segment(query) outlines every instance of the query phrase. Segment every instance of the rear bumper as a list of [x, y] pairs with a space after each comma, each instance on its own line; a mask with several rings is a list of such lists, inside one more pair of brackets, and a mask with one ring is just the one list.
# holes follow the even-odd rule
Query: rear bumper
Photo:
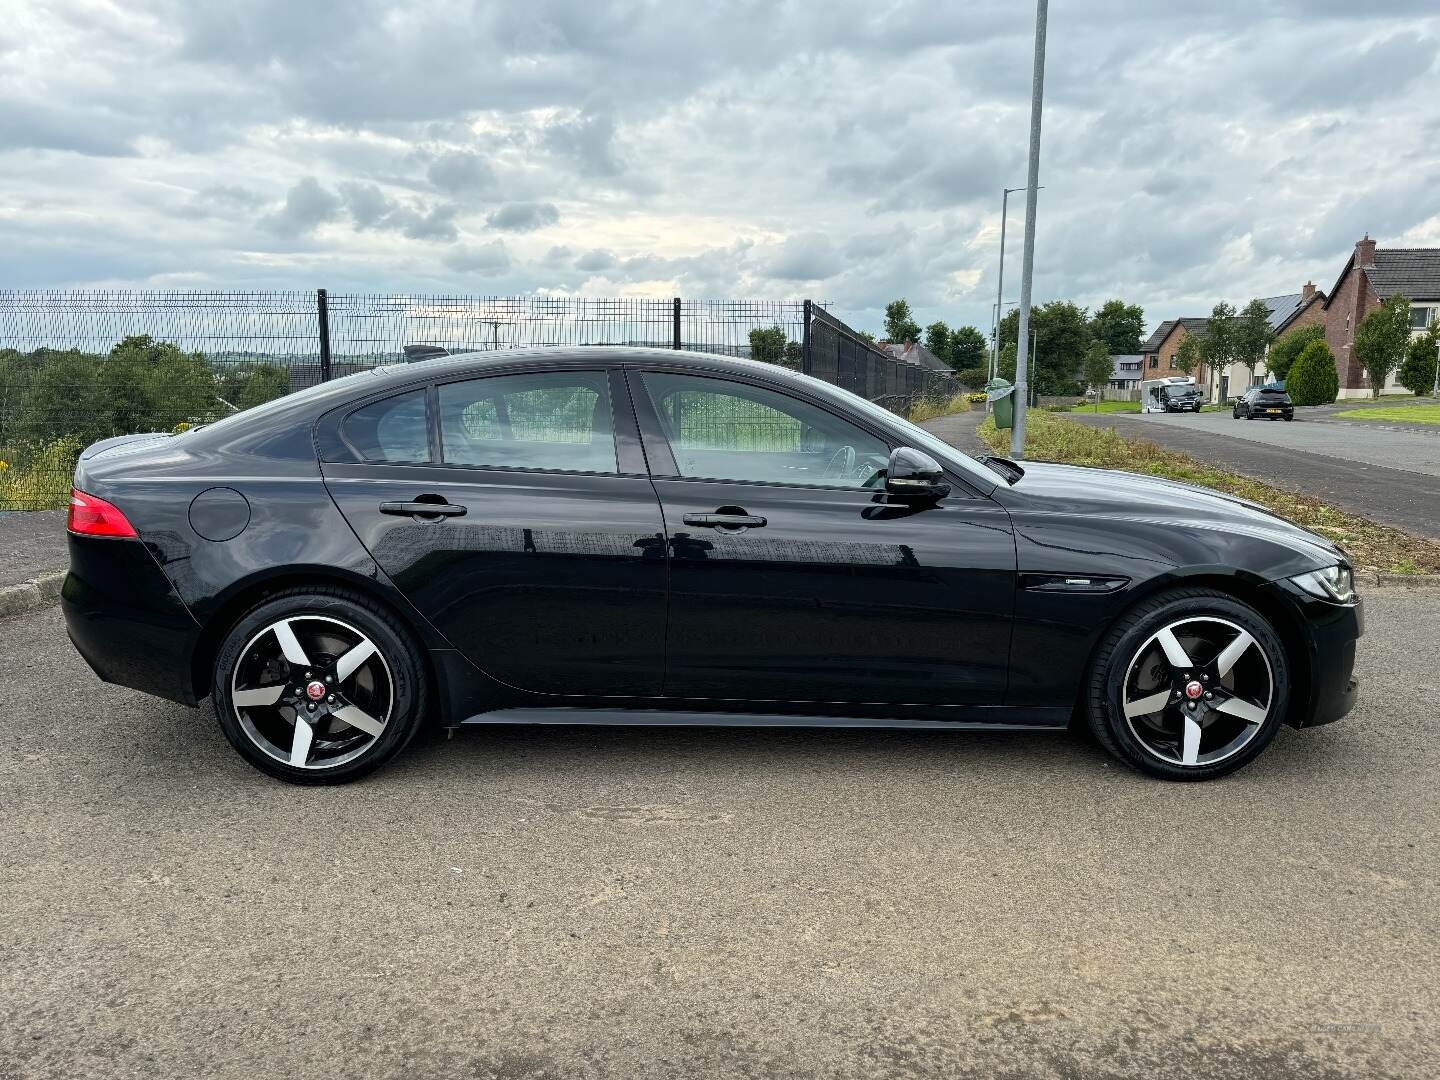
[[192, 658], [200, 629], [144, 543], [135, 539], [67, 535], [71, 566], [61, 590], [61, 605], [72, 644], [101, 679], [192, 706], [196, 703], [191, 675]]

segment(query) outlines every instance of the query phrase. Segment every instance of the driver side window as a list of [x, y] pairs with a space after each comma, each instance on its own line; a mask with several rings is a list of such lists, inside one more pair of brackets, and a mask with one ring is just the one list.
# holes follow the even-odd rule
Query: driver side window
[[880, 488], [890, 449], [883, 441], [817, 407], [775, 391], [715, 378], [653, 372], [644, 374], [644, 382], [674, 456], [679, 474], [685, 478], [848, 488]]

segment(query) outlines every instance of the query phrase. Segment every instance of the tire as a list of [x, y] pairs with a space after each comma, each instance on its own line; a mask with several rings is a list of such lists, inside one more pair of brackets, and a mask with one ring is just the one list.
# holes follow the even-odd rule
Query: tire
[[1284, 416], [1283, 419], [1286, 422], [1293, 422], [1295, 416]]
[[409, 630], [385, 609], [357, 593], [336, 586], [293, 589], [262, 601], [239, 618], [222, 639], [215, 662], [212, 697], [222, 730], [233, 747], [254, 767], [280, 780], [301, 785], [338, 784], [356, 780], [385, 764], [406, 747], [422, 724], [429, 698], [422, 648]]
[[[1083, 688], [1085, 713], [1096, 740], [1117, 759], [1148, 775], [1167, 780], [1200, 781], [1227, 775], [1254, 760], [1273, 740], [1287, 712], [1291, 693], [1288, 659], [1281, 641], [1268, 622], [1253, 608], [1219, 591], [1196, 587], [1174, 589], [1144, 601], [1122, 614], [1100, 640]], [[1177, 668], [1162, 636], [1167, 629], [1189, 665]], [[1160, 708], [1126, 715], [1127, 702], [1131, 711], [1138, 705], [1160, 703]], [[1218, 674], [1229, 647], [1235, 652], [1224, 677]]]

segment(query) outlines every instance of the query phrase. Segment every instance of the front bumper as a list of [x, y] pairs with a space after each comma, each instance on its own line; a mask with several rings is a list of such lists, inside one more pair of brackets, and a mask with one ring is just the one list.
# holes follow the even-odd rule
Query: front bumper
[[138, 539], [67, 535], [71, 566], [61, 590], [61, 604], [69, 635], [77, 650], [101, 679], [192, 706], [196, 703], [190, 668], [200, 629], [147, 548]]
[[1338, 721], [1353, 709], [1358, 695], [1358, 682], [1354, 676], [1356, 649], [1364, 630], [1363, 599], [1346, 606], [1318, 599], [1288, 581], [1272, 583], [1298, 613], [1300, 634], [1309, 676], [1307, 687], [1296, 681], [1289, 722], [1296, 727], [1314, 727]]

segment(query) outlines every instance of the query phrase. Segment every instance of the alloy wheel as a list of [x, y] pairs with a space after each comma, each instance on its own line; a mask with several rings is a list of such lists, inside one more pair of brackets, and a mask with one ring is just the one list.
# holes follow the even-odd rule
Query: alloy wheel
[[383, 654], [370, 638], [350, 624], [326, 616], [300, 615], [279, 619], [256, 634], [243, 649], [232, 673], [230, 697], [242, 730], [262, 753], [288, 766], [312, 770], [334, 769], [364, 755], [384, 733], [394, 707], [394, 681]]
[[1275, 698], [1275, 681], [1271, 663], [1262, 646], [1251, 633], [1230, 620], [1204, 615], [1178, 619], [1154, 633], [1136, 652], [1127, 669], [1121, 695], [1122, 710], [1131, 734], [1147, 753], [1171, 766], [1198, 767], [1214, 765], [1238, 754], [1257, 737], [1269, 717]]

